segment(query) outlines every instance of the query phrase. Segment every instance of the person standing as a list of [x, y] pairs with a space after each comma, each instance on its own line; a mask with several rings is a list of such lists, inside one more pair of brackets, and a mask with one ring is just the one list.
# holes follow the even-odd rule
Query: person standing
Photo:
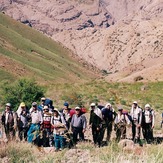
[[161, 126], [160, 126], [162, 129], [163, 121], [163, 112], [162, 115]]
[[62, 113], [64, 118], [66, 122], [66, 126], [69, 131], [71, 121], [71, 117], [70, 112], [71, 109], [69, 108], [69, 104], [70, 103], [66, 102], [64, 104]]
[[51, 148], [53, 143], [52, 140], [51, 125], [51, 121], [52, 115], [49, 111], [49, 107], [48, 106], [44, 106], [43, 111], [43, 121], [42, 126], [43, 140], [43, 145], [44, 147], [51, 146]]
[[12, 111], [11, 107], [11, 103], [6, 103], [5, 108], [5, 110], [2, 114], [2, 123], [4, 127], [7, 140], [9, 141], [14, 139], [15, 137], [15, 131], [17, 127], [17, 114], [13, 111]]
[[114, 109], [110, 103], [107, 103], [103, 109], [102, 107], [102, 114], [104, 122], [102, 135], [102, 139], [103, 139], [105, 131], [106, 129], [107, 131], [107, 139], [106, 137], [107, 142], [111, 140], [110, 139], [111, 136], [113, 123], [116, 116], [116, 113]]
[[17, 116], [18, 126], [18, 135], [20, 140], [27, 140], [27, 132], [29, 128], [28, 123], [29, 125], [30, 115], [28, 111], [24, 102], [21, 102], [21, 103], [17, 111], [17, 114], [18, 118]]
[[84, 114], [81, 114], [81, 109], [80, 107], [76, 107], [75, 109], [75, 113], [72, 118], [71, 123], [71, 127], [73, 134], [73, 140], [76, 145], [77, 142], [77, 138], [79, 134], [79, 141], [83, 141], [84, 139], [84, 134], [86, 130], [87, 124], [86, 118]]
[[123, 114], [123, 110], [122, 108], [118, 108], [118, 113], [115, 118], [114, 123], [115, 124], [114, 129], [116, 132], [116, 141], [118, 141], [119, 143], [120, 139], [125, 139], [126, 137], [126, 126], [130, 124], [130, 121], [127, 115], [125, 114]]
[[97, 108], [95, 103], [91, 103], [90, 107], [91, 107], [90, 117], [89, 124], [89, 125], [92, 129], [93, 140], [95, 147], [97, 144], [99, 148], [101, 146], [102, 138], [101, 139], [102, 135], [101, 136], [102, 132], [102, 122], [103, 118], [102, 117], [102, 113], [101, 111], [98, 107]]
[[147, 105], [146, 103], [145, 108], [142, 114], [143, 119], [142, 126], [142, 130], [144, 138], [147, 142], [149, 144], [153, 142], [153, 131], [155, 120], [155, 118], [154, 111], [148, 103]]
[[53, 131], [54, 137], [54, 141], [55, 151], [61, 150], [64, 149], [65, 145], [65, 140], [64, 135], [67, 129], [66, 127], [66, 123], [63, 116], [61, 115], [63, 114], [60, 114], [57, 108], [54, 108], [54, 113], [51, 119], [51, 124], [54, 129]]
[[130, 112], [132, 123], [132, 140], [136, 143], [140, 143], [140, 134], [142, 119], [142, 110], [138, 105], [137, 101], [134, 101], [132, 105], [131, 111]]
[[31, 124], [29, 129], [27, 133], [27, 140], [29, 143], [33, 143], [39, 145], [40, 143], [40, 126], [42, 123], [43, 122], [42, 111], [39, 110], [37, 106], [37, 103], [35, 102], [32, 103], [32, 108], [30, 110], [31, 120]]
[[38, 105], [38, 109], [43, 112], [43, 109], [46, 104], [45, 103], [46, 99], [47, 98], [43, 97], [41, 99], [41, 103], [42, 104]]

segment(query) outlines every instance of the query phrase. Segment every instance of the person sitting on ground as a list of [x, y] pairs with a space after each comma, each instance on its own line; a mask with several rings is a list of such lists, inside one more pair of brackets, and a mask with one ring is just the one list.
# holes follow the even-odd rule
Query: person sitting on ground
[[75, 145], [77, 142], [77, 138], [79, 134], [79, 141], [83, 141], [84, 139], [84, 134], [86, 130], [87, 124], [86, 118], [84, 114], [81, 114], [81, 109], [80, 107], [76, 107], [75, 109], [75, 113], [72, 118], [71, 123], [71, 127], [73, 134], [73, 140]]
[[54, 112], [52, 117], [51, 120], [51, 124], [54, 129], [53, 131], [54, 137], [54, 141], [55, 151], [61, 150], [64, 149], [65, 145], [65, 140], [64, 135], [67, 129], [66, 127], [66, 123], [63, 116], [61, 115], [63, 114], [60, 114], [57, 108], [54, 108]]
[[31, 120], [31, 124], [29, 129], [27, 133], [27, 140], [29, 143], [33, 143], [37, 145], [41, 144], [40, 143], [40, 127], [43, 121], [42, 112], [38, 109], [37, 104], [38, 103], [34, 102], [32, 104], [32, 108], [30, 110]]
[[1, 120], [4, 127], [7, 140], [7, 141], [14, 140], [15, 136], [15, 131], [17, 127], [17, 114], [13, 111], [12, 111], [11, 107], [11, 103], [6, 103], [5, 108], [5, 110], [2, 114], [2, 120]]
[[129, 125], [130, 124], [130, 120], [129, 120], [127, 115], [125, 114], [123, 114], [123, 110], [120, 106], [120, 108], [118, 108], [118, 113], [115, 118], [114, 122], [115, 126], [114, 124], [114, 129], [116, 132], [116, 141], [119, 142], [121, 138], [122, 139], [126, 139], [126, 125]]
[[18, 119], [17, 117], [18, 123], [18, 135], [20, 140], [27, 140], [27, 132], [29, 128], [29, 125], [30, 115], [28, 111], [24, 102], [21, 102], [21, 103], [17, 111]]

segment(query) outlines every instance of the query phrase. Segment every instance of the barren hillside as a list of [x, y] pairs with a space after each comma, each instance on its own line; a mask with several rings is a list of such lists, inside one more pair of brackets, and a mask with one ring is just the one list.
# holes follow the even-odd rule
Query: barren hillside
[[163, 31], [163, 0], [105, 0], [48, 0], [9, 0], [11, 1], [1, 0], [2, 2], [0, 8], [1, 10], [15, 19], [27, 24], [51, 37], [55, 40], [60, 42], [65, 46], [72, 50], [75, 54], [94, 65], [110, 74], [105, 78], [110, 81], [133, 81], [137, 76], [142, 76], [145, 81], [151, 80], [149, 81], [163, 80]]

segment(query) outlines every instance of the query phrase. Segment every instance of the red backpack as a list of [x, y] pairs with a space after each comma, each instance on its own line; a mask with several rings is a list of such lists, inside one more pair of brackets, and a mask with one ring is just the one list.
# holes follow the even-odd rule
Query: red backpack
[[[81, 114], [85, 114], [87, 111], [87, 109], [85, 108], [81, 108]], [[71, 109], [70, 112], [70, 116], [72, 117], [75, 113], [75, 109]]]

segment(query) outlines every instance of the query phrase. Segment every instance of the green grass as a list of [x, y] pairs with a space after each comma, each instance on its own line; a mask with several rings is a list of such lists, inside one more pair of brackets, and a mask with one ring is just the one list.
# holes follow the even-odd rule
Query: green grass
[[8, 81], [6, 80], [14, 81], [14, 76], [10, 73], [1, 68], [0, 69], [0, 81], [3, 82]]
[[1, 54], [9, 59], [11, 59], [20, 66], [22, 63], [24, 67], [37, 78], [38, 77], [50, 82], [56, 81], [60, 82], [74, 81], [80, 81], [80, 79], [88, 79], [93, 77], [93, 74], [85, 68], [79, 63], [75, 60], [70, 57], [71, 52], [64, 48], [58, 43], [47, 37], [35, 30], [10, 18], [4, 14], [0, 14], [0, 54]]
[[[98, 101], [105, 106], [106, 102], [111, 102], [116, 109], [119, 105], [121, 105], [125, 108], [130, 109], [132, 102], [136, 100], [142, 108], [144, 107], [146, 103], [149, 103], [155, 110], [159, 111], [163, 111], [162, 103], [163, 95], [162, 93], [163, 89], [163, 82], [151, 83], [146, 83], [146, 90], [142, 91], [141, 89], [144, 84], [145, 83], [135, 83], [131, 84], [127, 83], [108, 83], [104, 81], [101, 80], [97, 81], [93, 81], [85, 83], [80, 84], [82, 83], [66, 84], [54, 84], [48, 87], [47, 96], [51, 97], [57, 101], [59, 106], [61, 106], [63, 101], [67, 98], [71, 96], [73, 97], [74, 94], [80, 95], [82, 98], [83, 104], [87, 107], [89, 107], [89, 104], [93, 101]], [[55, 95], [51, 93], [53, 92], [57, 92], [57, 94]], [[73, 105], [77, 105], [74, 100]]]

